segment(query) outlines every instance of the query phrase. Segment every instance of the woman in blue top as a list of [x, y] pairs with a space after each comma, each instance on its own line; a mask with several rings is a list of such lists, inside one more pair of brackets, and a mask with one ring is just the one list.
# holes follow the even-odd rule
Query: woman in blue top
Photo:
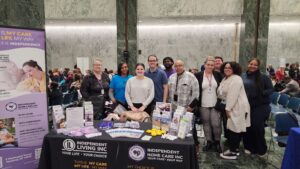
[[129, 72], [127, 63], [120, 63], [118, 66], [117, 74], [113, 76], [109, 88], [110, 86], [109, 92], [109, 96], [113, 103], [119, 103], [127, 107], [127, 105], [125, 97], [125, 90], [126, 84], [129, 78], [134, 77], [131, 75], [129, 75]]

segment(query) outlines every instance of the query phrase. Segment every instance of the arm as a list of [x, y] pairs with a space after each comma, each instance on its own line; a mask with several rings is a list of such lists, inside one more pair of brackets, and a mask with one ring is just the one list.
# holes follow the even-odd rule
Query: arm
[[233, 79], [232, 84], [231, 82], [229, 88], [228, 86], [228, 91], [226, 97], [226, 106], [225, 110], [227, 111], [231, 111], [236, 103], [238, 99], [243, 83], [241, 79]]
[[198, 81], [195, 76], [192, 78], [191, 85], [192, 83], [192, 88], [191, 90], [192, 94], [189, 105], [190, 105], [194, 100], [199, 98], [199, 85]]
[[142, 103], [145, 108], [151, 103], [154, 98], [155, 91], [154, 86], [154, 84], [152, 80], [151, 79], [148, 81], [149, 85], [148, 83], [149, 89], [148, 88], [149, 92], [148, 94], [149, 94], [147, 99]]
[[164, 84], [163, 87], [164, 91], [163, 98], [163, 102], [167, 102], [168, 94], [168, 88], [169, 88], [168, 84]]
[[116, 100], [113, 93], [113, 89], [111, 88], [110, 87], [109, 91], [108, 95], [109, 93], [109, 97], [113, 103], [116, 103]]
[[129, 79], [126, 84], [125, 93], [125, 98], [127, 102], [127, 103], [132, 109], [133, 105], [133, 104], [130, 97], [131, 86], [131, 82]]
[[89, 97], [88, 89], [89, 87], [89, 83], [88, 82], [89, 78], [87, 75], [86, 78], [85, 76], [81, 85], [80, 91], [82, 95], [82, 96], [84, 99], [88, 99]]
[[269, 77], [268, 77], [265, 75], [263, 75], [264, 80], [263, 93], [264, 96], [270, 96], [274, 90], [272, 83], [272, 82]]

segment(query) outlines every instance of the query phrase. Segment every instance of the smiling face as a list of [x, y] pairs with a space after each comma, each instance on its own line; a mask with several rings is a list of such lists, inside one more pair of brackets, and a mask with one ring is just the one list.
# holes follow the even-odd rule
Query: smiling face
[[99, 60], [95, 60], [93, 64], [93, 71], [96, 73], [100, 73], [102, 70], [102, 62]]
[[220, 58], [216, 58], [215, 61], [214, 65], [215, 63], [214, 68], [218, 70], [220, 69], [222, 64], [223, 64], [223, 62]]
[[128, 66], [125, 62], [121, 67], [121, 75], [127, 75], [128, 71]]
[[177, 62], [176, 60], [174, 66], [177, 74], [180, 74], [184, 72], [185, 68], [184, 69], [184, 64], [181, 60], [177, 60]]
[[149, 68], [152, 69], [158, 68], [157, 67], [158, 62], [156, 57], [154, 56], [149, 56], [148, 59]]
[[257, 71], [259, 67], [259, 62], [258, 64], [257, 60], [254, 59], [252, 60], [248, 63], [248, 70], [249, 72], [253, 72]]
[[136, 75], [140, 77], [140, 76], [144, 76], [145, 69], [144, 68], [142, 65], [138, 65], [135, 70], [136, 74]]
[[211, 73], [213, 71], [215, 63], [213, 63], [215, 62], [211, 60], [207, 60], [204, 66], [205, 68], [205, 72]]
[[232, 75], [233, 73], [233, 71], [231, 65], [228, 63], [227, 63], [224, 68], [224, 73], [226, 77], [228, 77]]

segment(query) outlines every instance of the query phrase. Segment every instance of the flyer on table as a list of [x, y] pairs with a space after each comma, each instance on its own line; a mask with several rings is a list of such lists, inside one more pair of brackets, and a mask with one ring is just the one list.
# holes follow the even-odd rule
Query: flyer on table
[[14, 28], [0, 27], [0, 113], [0, 168], [13, 168], [32, 169], [37, 167], [40, 155], [43, 138], [48, 132], [47, 105], [46, 86], [45, 47], [45, 32], [42, 30], [35, 30]]

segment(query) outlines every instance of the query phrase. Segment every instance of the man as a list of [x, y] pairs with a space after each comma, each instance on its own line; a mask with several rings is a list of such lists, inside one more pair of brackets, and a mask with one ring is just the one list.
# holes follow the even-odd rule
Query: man
[[214, 70], [220, 72], [221, 65], [223, 64], [223, 58], [220, 56], [215, 56], [215, 61]]
[[289, 76], [285, 76], [284, 79], [284, 81], [286, 85], [285, 89], [284, 89], [278, 93], [286, 93], [290, 95], [295, 97], [296, 95], [296, 97], [300, 94], [300, 90], [298, 82], [297, 82], [294, 80]]
[[173, 74], [176, 73], [175, 69], [173, 68], [174, 62], [172, 58], [170, 57], [165, 57], [163, 60], [163, 66], [164, 64], [166, 74], [168, 78]]
[[155, 89], [155, 94], [154, 101], [151, 106], [154, 106], [154, 103], [157, 102], [165, 102], [167, 101], [168, 91], [168, 81], [166, 73], [162, 70], [158, 68], [158, 60], [156, 55], [149, 55], [148, 57], [149, 71], [148, 69], [145, 73], [145, 76], [153, 80], [154, 85]]
[[[179, 106], [185, 107], [189, 112], [191, 109], [189, 106], [193, 101], [199, 97], [199, 84], [194, 74], [185, 70], [184, 62], [181, 60], [176, 60], [174, 66], [175, 64], [175, 69], [176, 73], [172, 74], [169, 79], [169, 100], [172, 105], [172, 110], [174, 110]], [[196, 148], [197, 153], [199, 149], [199, 143], [195, 126], [194, 122], [193, 129], [193, 138], [195, 142]]]
[[175, 108], [178, 106], [182, 106], [183, 107], [188, 108], [192, 101], [195, 99], [199, 97], [199, 85], [195, 75], [185, 70], [184, 62], [182, 60], [178, 60], [176, 61], [175, 62], [175, 69], [176, 73], [170, 76], [169, 81], [169, 99], [172, 104], [172, 107]]
[[0, 147], [13, 143], [15, 140], [13, 136], [13, 135], [10, 134], [8, 130], [4, 127], [4, 121], [2, 120], [0, 120]]

